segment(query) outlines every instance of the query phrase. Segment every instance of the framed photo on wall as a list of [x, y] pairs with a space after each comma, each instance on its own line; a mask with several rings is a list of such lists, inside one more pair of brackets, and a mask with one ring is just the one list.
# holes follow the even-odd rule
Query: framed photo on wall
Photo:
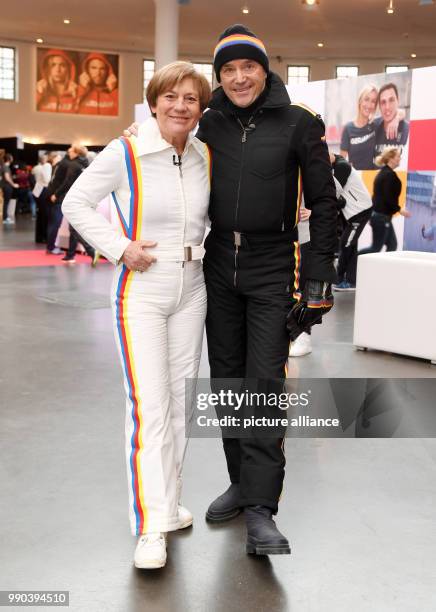
[[109, 54], [92, 51], [88, 52], [38, 47], [37, 52], [36, 100], [36, 107], [39, 112], [50, 112], [85, 115], [118, 116], [119, 97], [119, 55]]

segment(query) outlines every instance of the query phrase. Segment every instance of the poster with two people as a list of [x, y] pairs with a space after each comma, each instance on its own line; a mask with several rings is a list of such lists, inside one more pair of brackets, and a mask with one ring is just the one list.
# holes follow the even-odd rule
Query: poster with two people
[[83, 52], [51, 48], [37, 48], [36, 109], [41, 112], [63, 113], [85, 115], [118, 116], [118, 98], [119, 86], [118, 67], [119, 59], [118, 55], [95, 52]]

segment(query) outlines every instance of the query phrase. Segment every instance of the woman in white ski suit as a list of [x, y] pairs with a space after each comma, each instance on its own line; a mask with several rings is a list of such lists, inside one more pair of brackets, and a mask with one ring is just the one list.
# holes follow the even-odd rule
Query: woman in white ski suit
[[[140, 126], [138, 136], [113, 140], [76, 181], [64, 200], [63, 213], [82, 236], [116, 266], [112, 287], [114, 330], [123, 369], [127, 399], [126, 422], [126, 452], [132, 534], [141, 536], [139, 543], [148, 548], [145, 555], [135, 552], [136, 567], [161, 567], [166, 561], [165, 533], [192, 524], [192, 515], [180, 505], [181, 476], [185, 439], [185, 380], [197, 377], [206, 309], [206, 296], [202, 268], [203, 244], [210, 189], [210, 160], [207, 147], [190, 133], [198, 121], [209, 100], [210, 88], [205, 78], [187, 62], [175, 62], [157, 72], [150, 83], [146, 96], [154, 115]], [[107, 193], [112, 193], [118, 216], [117, 226], [112, 225], [94, 209]]]

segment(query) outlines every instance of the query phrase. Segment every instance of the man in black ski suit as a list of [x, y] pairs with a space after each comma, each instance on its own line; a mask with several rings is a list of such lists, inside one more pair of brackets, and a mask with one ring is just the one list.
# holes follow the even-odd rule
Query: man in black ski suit
[[[212, 384], [214, 379], [258, 380], [257, 390], [277, 389], [277, 380], [283, 386], [290, 340], [320, 320], [333, 304], [330, 287], [335, 280], [333, 261], [336, 243], [336, 195], [321, 117], [304, 106], [291, 103], [284, 84], [277, 75], [269, 71], [268, 57], [263, 42], [244, 26], [236, 25], [224, 30], [215, 49], [214, 69], [221, 86], [215, 91], [208, 111], [203, 116], [197, 136], [208, 144], [212, 158], [212, 178], [210, 207], [211, 231], [206, 240], [204, 267], [208, 297], [206, 328]], [[257, 554], [281, 554], [290, 552], [288, 541], [278, 530], [271, 516], [277, 513], [284, 475], [283, 437], [222, 438], [232, 486], [209, 506], [206, 516], [209, 521], [218, 522], [232, 518], [244, 510], [248, 530], [247, 552]], [[303, 188], [306, 207], [310, 209], [311, 256], [305, 289], [300, 300], [298, 290], [299, 250], [297, 228], [300, 202]]]

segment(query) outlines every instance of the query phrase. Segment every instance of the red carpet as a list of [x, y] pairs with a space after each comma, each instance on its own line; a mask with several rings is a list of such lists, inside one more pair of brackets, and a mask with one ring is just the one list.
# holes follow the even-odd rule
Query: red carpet
[[[49, 255], [43, 250], [17, 250], [15, 251], [0, 251], [0, 268], [36, 267], [47, 266], [69, 266], [81, 264], [85, 264], [90, 265], [91, 260], [89, 256], [83, 255], [75, 255], [76, 264], [68, 264], [62, 261], [63, 255]], [[108, 262], [102, 258], [97, 265]]]

